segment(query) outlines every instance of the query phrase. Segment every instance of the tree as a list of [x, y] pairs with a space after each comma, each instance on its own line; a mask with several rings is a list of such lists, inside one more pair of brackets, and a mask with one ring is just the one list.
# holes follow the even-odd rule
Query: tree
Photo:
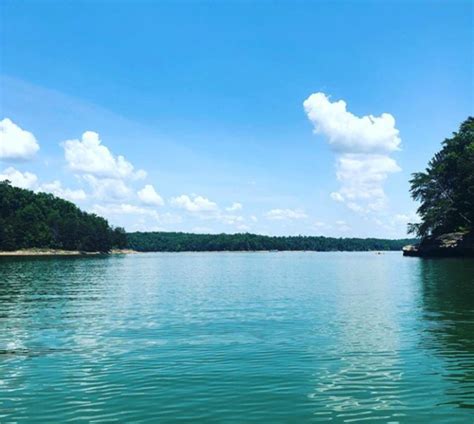
[[410, 181], [411, 187], [410, 191], [413, 199], [421, 202], [418, 212], [422, 222], [418, 224], [409, 224], [409, 232], [414, 233], [421, 237], [432, 236], [458, 231], [472, 231], [474, 219], [474, 118], [470, 117], [462, 123], [458, 132], [453, 134], [452, 138], [444, 140], [441, 151], [435, 154], [424, 172], [415, 173]]
[[39, 193], [11, 186], [10, 181], [0, 181], [0, 250], [11, 250], [27, 248], [45, 248], [88, 251], [108, 252], [112, 247], [125, 247], [127, 241], [125, 231], [120, 228], [112, 229], [104, 218], [84, 212], [72, 203], [46, 193]]

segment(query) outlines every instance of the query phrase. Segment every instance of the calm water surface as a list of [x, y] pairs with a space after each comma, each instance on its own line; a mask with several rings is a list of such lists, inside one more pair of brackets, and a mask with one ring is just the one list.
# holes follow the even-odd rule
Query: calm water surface
[[0, 259], [0, 423], [38, 423], [73, 422], [196, 423], [358, 423], [474, 423], [474, 260], [425, 260], [403, 257], [398, 253], [196, 253], [162, 254], [86, 258]]

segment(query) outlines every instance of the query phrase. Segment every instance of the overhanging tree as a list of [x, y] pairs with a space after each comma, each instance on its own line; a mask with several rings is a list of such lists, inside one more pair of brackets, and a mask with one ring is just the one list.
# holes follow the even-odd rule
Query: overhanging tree
[[474, 118], [470, 117], [462, 123], [458, 132], [453, 134], [452, 138], [444, 140], [441, 151], [435, 154], [424, 172], [415, 173], [410, 181], [411, 187], [410, 191], [413, 199], [422, 202], [417, 212], [421, 218], [421, 223], [409, 224], [409, 231], [423, 237], [457, 231], [469, 231], [473, 230], [474, 214]]

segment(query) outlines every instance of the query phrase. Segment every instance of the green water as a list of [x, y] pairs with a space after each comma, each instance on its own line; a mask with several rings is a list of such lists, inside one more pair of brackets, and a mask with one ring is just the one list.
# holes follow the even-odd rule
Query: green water
[[424, 260], [402, 257], [400, 253], [194, 253], [167, 254], [163, 253], [91, 258], [0, 259], [0, 423], [112, 422], [137, 423], [325, 423], [474, 423], [474, 260]]

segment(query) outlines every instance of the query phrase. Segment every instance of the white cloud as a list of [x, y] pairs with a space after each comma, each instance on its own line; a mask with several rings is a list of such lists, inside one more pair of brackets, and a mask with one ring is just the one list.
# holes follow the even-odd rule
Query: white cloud
[[62, 187], [61, 181], [56, 180], [54, 182], [42, 184], [39, 188], [38, 191], [46, 192], [51, 193], [56, 196], [61, 198], [75, 202], [75, 201], [86, 200], [86, 194], [83, 189], [74, 190], [67, 188]]
[[339, 220], [335, 222], [335, 228], [338, 232], [342, 233], [346, 233], [350, 231], [351, 229], [351, 227], [343, 220]]
[[245, 220], [246, 219], [242, 216], [236, 215], [227, 215], [223, 214], [225, 215], [221, 215], [218, 217], [220, 221], [226, 224], [231, 225], [242, 224]]
[[83, 175], [83, 179], [90, 185], [93, 191], [93, 196], [99, 200], [108, 201], [119, 201], [129, 199], [132, 193], [131, 189], [121, 179], [103, 178], [98, 178], [93, 175], [87, 174]]
[[187, 210], [189, 212], [210, 212], [218, 210], [218, 205], [208, 199], [201, 196], [195, 196], [191, 197], [187, 195], [183, 195], [176, 197], [172, 198], [170, 202], [173, 206]]
[[266, 213], [266, 218], [273, 220], [291, 220], [302, 219], [307, 218], [307, 214], [303, 210], [295, 209], [272, 209]]
[[330, 197], [334, 200], [338, 202], [344, 202], [344, 198], [343, 197], [339, 192], [332, 192], [330, 195]]
[[395, 119], [391, 114], [383, 113], [378, 117], [371, 115], [360, 117], [354, 115], [346, 110], [346, 102], [342, 100], [331, 102], [324, 93], [318, 92], [309, 96], [303, 103], [306, 113], [313, 124], [316, 132], [326, 136], [331, 146], [337, 151], [357, 153], [386, 153], [398, 150], [401, 142], [398, 131], [395, 127]]
[[354, 202], [348, 202], [347, 205], [348, 208], [353, 211], [359, 213], [365, 213], [367, 212], [365, 208], [358, 204]]
[[[129, 201], [133, 196], [133, 190], [129, 185], [131, 181], [138, 180], [146, 177], [146, 171], [137, 169], [121, 155], [116, 156], [102, 143], [98, 133], [91, 131], [85, 131], [82, 136], [81, 140], [68, 140], [62, 143], [66, 161], [70, 170], [78, 174], [78, 177], [87, 182], [91, 188], [93, 197], [101, 201], [122, 202]], [[137, 193], [143, 203], [156, 205], [162, 200], [151, 185], [147, 185]]]
[[258, 219], [255, 215], [251, 215], [253, 216], [250, 216], [251, 221], [256, 222], [258, 221]]
[[324, 135], [327, 139], [330, 145], [337, 152], [336, 167], [337, 178], [341, 185], [339, 191], [331, 193], [331, 198], [338, 202], [345, 202], [349, 209], [359, 213], [368, 213], [384, 209], [387, 204], [387, 197], [382, 186], [390, 173], [397, 172], [401, 170], [395, 160], [388, 155], [400, 149], [401, 140], [392, 115], [384, 113], [378, 117], [371, 115], [359, 117], [346, 110], [346, 103], [342, 100], [332, 102], [324, 93], [314, 93], [304, 101], [304, 107], [308, 117], [313, 124], [315, 132]]
[[157, 220], [159, 219], [159, 214], [155, 210], [151, 210], [146, 208], [139, 207], [135, 205], [124, 203], [120, 204], [100, 205], [97, 204], [93, 206], [92, 211], [100, 215], [106, 216], [129, 215], [143, 215], [151, 217]]
[[194, 195], [182, 195], [177, 197], [171, 198], [169, 203], [173, 206], [177, 208], [183, 209], [191, 213], [200, 220], [212, 221], [220, 223], [225, 225], [232, 226], [241, 231], [246, 231], [250, 228], [246, 223], [246, 217], [232, 213], [227, 213], [227, 211], [237, 211], [243, 208], [240, 203], [235, 202], [224, 210], [219, 207], [218, 204], [202, 196]]
[[418, 214], [411, 212], [413, 213], [407, 214], [395, 214], [393, 217], [393, 221], [397, 224], [405, 224], [405, 225], [409, 222], [418, 221], [419, 219], [417, 215]]
[[117, 204], [96, 204], [91, 207], [90, 211], [108, 219], [112, 224], [122, 226], [131, 231], [170, 231], [164, 226], [178, 224], [182, 222], [182, 217], [178, 215], [167, 213], [160, 214], [154, 209], [139, 206], [129, 203], [121, 203]]
[[36, 187], [38, 180], [37, 176], [35, 174], [28, 172], [23, 173], [19, 171], [12, 167], [7, 167], [0, 175], [0, 181], [9, 180], [13, 186], [26, 189], [33, 189]]
[[143, 189], [139, 190], [137, 194], [139, 198], [144, 204], [149, 205], [156, 206], [160, 206], [164, 205], [164, 201], [161, 196], [157, 193], [153, 186], [149, 184], [148, 184], [143, 187]]
[[379, 218], [373, 217], [371, 221], [381, 228], [385, 229], [387, 235], [391, 237], [399, 237], [399, 238], [407, 236], [407, 224], [412, 223], [419, 222], [419, 218], [416, 212], [410, 212], [408, 213], [399, 213], [392, 215], [384, 215]]
[[101, 178], [109, 178], [122, 179], [126, 178], [135, 179], [141, 179], [146, 177], [146, 172], [142, 170], [135, 171], [135, 167], [122, 156], [114, 156], [107, 147], [102, 144], [98, 133], [91, 131], [87, 131], [82, 134], [82, 139], [67, 140], [62, 144], [65, 154], [65, 158], [68, 164], [69, 169], [77, 173], [88, 174]]
[[407, 224], [410, 223], [416, 223], [420, 221], [420, 218], [416, 212], [412, 212], [408, 213], [400, 213], [396, 214], [392, 217], [390, 225], [391, 225], [396, 228], [403, 228], [403, 230], [406, 230]]
[[315, 221], [313, 224], [314, 227], [317, 228], [326, 227], [326, 223], [325, 223], [321, 221]]
[[[353, 154], [349, 153], [338, 156], [337, 163], [337, 178], [341, 183], [341, 188], [337, 194], [338, 198], [334, 200], [343, 201], [347, 201], [347, 205], [353, 210], [360, 212], [381, 210], [386, 206], [387, 200], [383, 185], [389, 174], [402, 170], [397, 164], [395, 160], [385, 155]], [[358, 203], [362, 201], [363, 206]]]
[[309, 225], [308, 229], [319, 235], [324, 235], [329, 233], [329, 231], [333, 229], [333, 226], [325, 222], [321, 221], [315, 221]]
[[60, 181], [56, 180], [49, 183], [39, 184], [38, 178], [35, 174], [28, 172], [21, 172], [12, 167], [9, 167], [0, 174], [0, 181], [7, 180], [11, 181], [12, 185], [18, 187], [32, 190], [40, 192], [44, 192], [51, 193], [56, 196], [68, 200], [73, 201], [83, 200], [86, 198], [86, 194], [82, 189], [74, 190], [63, 187]]
[[226, 208], [227, 211], [232, 212], [237, 211], [242, 209], [242, 204], [237, 202], [234, 202], [231, 206]]
[[31, 159], [39, 149], [39, 145], [36, 139], [32, 133], [24, 130], [7, 118], [0, 121], [0, 159], [23, 160]]

